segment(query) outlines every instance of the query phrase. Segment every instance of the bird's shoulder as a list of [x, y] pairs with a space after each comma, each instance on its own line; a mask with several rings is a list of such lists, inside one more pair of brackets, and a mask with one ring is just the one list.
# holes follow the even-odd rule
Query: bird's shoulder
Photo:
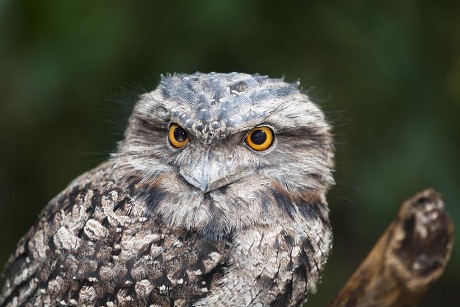
[[[130, 189], [115, 180], [113, 164], [107, 162], [77, 178], [45, 207], [35, 224], [19, 243], [16, 251], [9, 260], [6, 271], [7, 280], [4, 292], [4, 303], [27, 302], [54, 303], [61, 300], [70, 304], [87, 304], [127, 303], [141, 304], [151, 302], [169, 305], [173, 302], [187, 303], [205, 296], [222, 274], [227, 264], [231, 237], [210, 238], [192, 230], [168, 227], [160, 217], [151, 214], [147, 204], [130, 193]], [[21, 293], [22, 297], [16, 297], [15, 293]]]

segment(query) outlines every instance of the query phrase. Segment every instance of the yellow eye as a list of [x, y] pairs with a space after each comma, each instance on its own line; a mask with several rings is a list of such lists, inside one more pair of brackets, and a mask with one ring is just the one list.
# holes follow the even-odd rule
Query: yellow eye
[[261, 127], [257, 127], [250, 131], [247, 136], [246, 135], [245, 141], [248, 146], [254, 150], [258, 151], [262, 151], [265, 150], [271, 146], [273, 142], [273, 131], [268, 127], [263, 126]]
[[185, 146], [189, 141], [189, 137], [188, 134], [185, 129], [184, 129], [180, 126], [177, 124], [171, 124], [170, 128], [169, 129], [168, 137], [171, 144], [173, 146], [176, 148], [181, 148]]

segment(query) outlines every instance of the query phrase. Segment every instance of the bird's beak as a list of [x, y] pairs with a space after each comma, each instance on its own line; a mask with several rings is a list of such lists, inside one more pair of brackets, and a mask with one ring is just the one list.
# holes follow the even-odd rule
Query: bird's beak
[[230, 159], [223, 161], [208, 153], [207, 153], [194, 162], [186, 166], [182, 166], [180, 169], [180, 173], [187, 182], [199, 189], [203, 192], [206, 193], [227, 185], [236, 181], [246, 176], [249, 172], [243, 169], [234, 167], [235, 163]]

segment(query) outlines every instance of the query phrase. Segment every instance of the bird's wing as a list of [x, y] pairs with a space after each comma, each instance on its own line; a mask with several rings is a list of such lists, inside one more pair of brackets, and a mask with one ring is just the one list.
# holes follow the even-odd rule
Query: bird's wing
[[160, 217], [151, 215], [146, 203], [132, 196], [128, 187], [118, 186], [113, 179], [111, 164], [106, 163], [80, 177], [48, 204], [33, 227], [21, 240], [16, 251], [10, 259], [4, 272], [7, 277], [0, 301], [0, 306], [11, 306], [32, 304], [53, 305], [60, 303], [74, 305], [120, 305], [129, 304], [186, 305], [206, 295], [223, 273], [227, 264], [231, 238], [209, 239], [192, 230], [167, 228]]
[[42, 211], [34, 225], [29, 230], [18, 242], [16, 251], [11, 255], [2, 274], [5, 279], [5, 284], [0, 294], [0, 306], [17, 305], [21, 305], [35, 295], [39, 289], [44, 284], [46, 276], [53, 270], [53, 264], [50, 259], [55, 253], [55, 247], [53, 243], [53, 239], [58, 232], [60, 223], [63, 219], [65, 212], [69, 212], [75, 206], [81, 206], [85, 203], [82, 199], [78, 199], [79, 192], [89, 188], [92, 181], [101, 176], [102, 178], [107, 172], [107, 164], [103, 164], [97, 168], [84, 174], [72, 182], [67, 189], [62, 192], [52, 200], [48, 204]]

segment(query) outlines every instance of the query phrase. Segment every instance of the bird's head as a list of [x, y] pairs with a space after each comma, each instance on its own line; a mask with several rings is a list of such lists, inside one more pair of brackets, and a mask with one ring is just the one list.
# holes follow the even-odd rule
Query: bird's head
[[308, 203], [325, 202], [324, 194], [333, 183], [333, 144], [329, 125], [320, 109], [300, 91], [298, 83], [290, 84], [280, 79], [271, 79], [265, 76], [236, 73], [225, 74], [215, 73], [206, 74], [196, 73], [191, 75], [175, 75], [163, 77], [157, 89], [141, 96], [135, 107], [125, 134], [125, 139], [120, 143], [118, 152], [113, 155], [116, 171], [141, 200], [146, 201], [146, 210], [158, 213], [169, 225], [210, 232], [227, 233], [231, 230], [257, 224], [277, 223], [301, 211], [308, 215]]

